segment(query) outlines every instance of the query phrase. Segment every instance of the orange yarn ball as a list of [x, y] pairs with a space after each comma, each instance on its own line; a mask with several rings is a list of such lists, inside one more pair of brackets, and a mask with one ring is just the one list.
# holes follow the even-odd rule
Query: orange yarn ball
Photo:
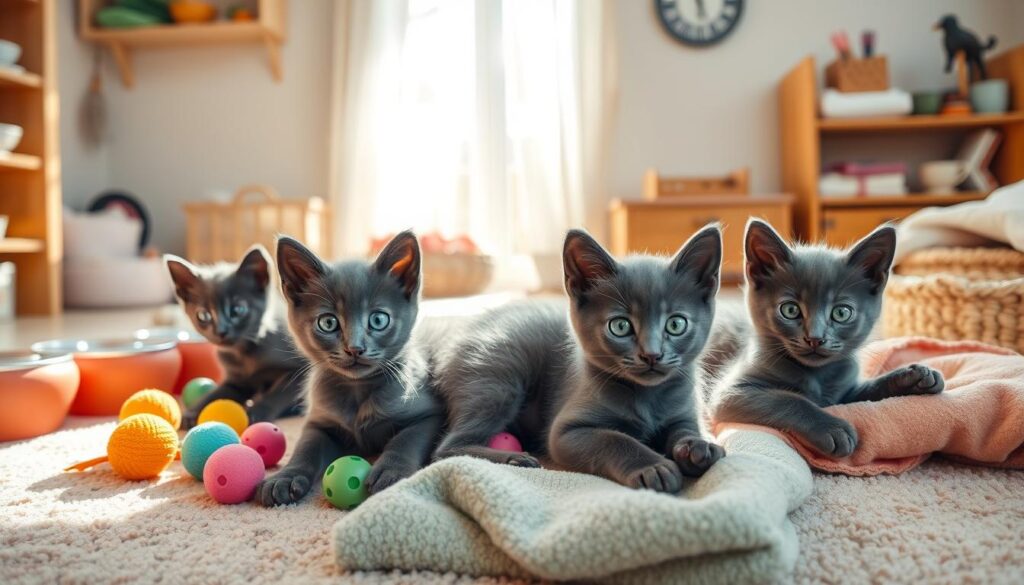
[[128, 416], [115, 428], [108, 442], [107, 454], [110, 465], [117, 474], [126, 479], [133, 480], [149, 479], [156, 477], [172, 463], [178, 450], [178, 434], [169, 422], [154, 414], [144, 413]]
[[156, 389], [144, 389], [135, 393], [124, 402], [119, 412], [119, 420], [123, 420], [132, 415], [146, 413], [156, 415], [170, 423], [175, 430], [179, 429], [181, 424], [181, 410], [175, 398], [166, 392]]
[[237, 402], [227, 399], [218, 399], [208, 404], [200, 413], [198, 417], [198, 424], [202, 424], [206, 422], [221, 422], [229, 426], [240, 436], [249, 425], [248, 415], [244, 407]]

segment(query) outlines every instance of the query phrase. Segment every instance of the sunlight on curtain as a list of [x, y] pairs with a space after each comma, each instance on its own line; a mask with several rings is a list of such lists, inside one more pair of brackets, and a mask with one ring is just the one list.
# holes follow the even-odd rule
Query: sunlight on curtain
[[602, 66], [586, 63], [604, 54], [601, 41], [604, 22], [601, 2], [540, 0], [424, 0], [378, 1], [352, 0], [339, 25], [339, 51], [346, 51], [336, 68], [332, 187], [339, 228], [338, 249], [350, 254], [365, 254], [370, 238], [411, 227], [422, 233], [438, 230], [447, 237], [467, 233], [485, 252], [497, 255], [558, 253], [565, 230], [584, 222], [584, 194], [594, 186], [599, 170], [593, 142], [603, 140], [603, 133], [586, 127], [606, 118], [582, 88], [597, 86], [587, 77], [602, 73]]

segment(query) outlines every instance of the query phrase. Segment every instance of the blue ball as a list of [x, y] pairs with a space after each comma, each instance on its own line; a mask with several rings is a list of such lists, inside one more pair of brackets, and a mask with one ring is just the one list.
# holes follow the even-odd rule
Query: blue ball
[[181, 446], [181, 461], [186, 470], [197, 480], [202, 481], [205, 464], [211, 455], [220, 448], [228, 445], [241, 443], [238, 434], [229, 426], [220, 422], [208, 422], [199, 425], [190, 430], [185, 437]]

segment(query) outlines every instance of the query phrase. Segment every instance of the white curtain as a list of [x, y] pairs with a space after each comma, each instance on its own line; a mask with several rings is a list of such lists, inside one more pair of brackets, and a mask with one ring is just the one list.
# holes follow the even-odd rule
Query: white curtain
[[410, 227], [421, 233], [437, 231], [448, 237], [467, 234], [486, 252], [500, 257], [521, 254], [541, 256], [559, 253], [565, 229], [585, 225], [595, 231], [603, 230], [605, 147], [611, 119], [615, 68], [609, 5], [605, 0], [351, 0], [338, 4], [331, 151], [331, 192], [336, 215], [336, 250], [349, 255], [365, 254], [372, 237], [380, 237]]

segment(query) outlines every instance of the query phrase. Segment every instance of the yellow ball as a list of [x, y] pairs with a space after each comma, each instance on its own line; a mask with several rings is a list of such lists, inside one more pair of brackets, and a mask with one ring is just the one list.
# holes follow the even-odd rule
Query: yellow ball
[[155, 478], [172, 463], [178, 450], [178, 434], [171, 424], [159, 416], [152, 414], [144, 413], [130, 416], [119, 423], [113, 432], [108, 442], [107, 449], [108, 460], [115, 473], [126, 479], [135, 480]]
[[155, 389], [144, 389], [135, 393], [124, 402], [119, 412], [119, 420], [123, 420], [132, 415], [146, 413], [155, 415], [167, 421], [176, 430], [180, 428], [181, 420], [181, 409], [174, 397], [163, 391]]
[[206, 422], [220, 422], [225, 424], [232, 428], [237, 434], [241, 435], [248, 426], [249, 421], [245, 408], [238, 403], [228, 399], [218, 399], [207, 405], [200, 413], [198, 420], [198, 424], [202, 424]]

